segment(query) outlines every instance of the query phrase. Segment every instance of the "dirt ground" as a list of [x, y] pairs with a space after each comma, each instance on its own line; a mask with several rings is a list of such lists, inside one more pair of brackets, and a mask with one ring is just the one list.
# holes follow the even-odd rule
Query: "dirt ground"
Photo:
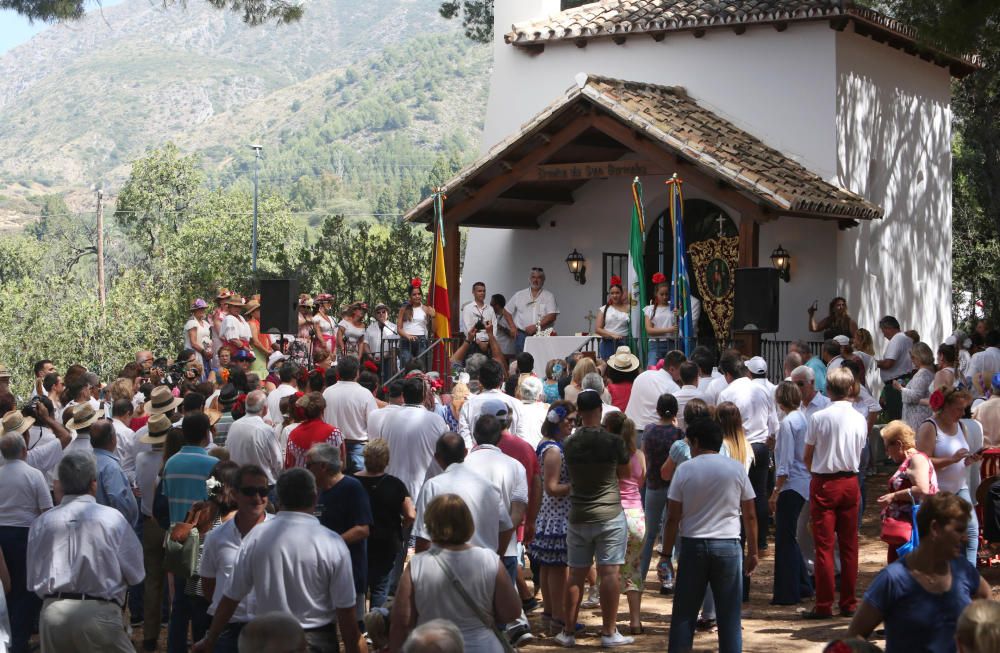
[[[743, 650], [748, 653], [783, 652], [820, 652], [827, 641], [846, 635], [849, 619], [837, 617], [826, 621], [804, 621], [798, 614], [812, 607], [812, 600], [805, 601], [799, 606], [770, 606], [774, 564], [773, 544], [753, 575], [749, 603], [744, 605], [743, 632]], [[648, 577], [642, 603], [642, 617], [645, 633], [637, 636], [634, 644], [617, 650], [628, 651], [666, 651], [673, 597], [660, 596], [659, 591], [654, 566]], [[864, 591], [885, 564], [886, 545], [879, 540], [880, 524], [877, 508], [870, 505], [866, 508], [860, 537], [858, 593], [859, 603]], [[599, 633], [601, 622], [599, 609], [581, 610], [579, 621], [587, 627], [585, 635], [577, 637], [577, 649], [601, 650]], [[694, 651], [717, 651], [716, 633], [697, 633]], [[887, 476], [883, 474], [868, 478], [867, 495], [871, 504], [886, 486]], [[532, 644], [519, 649], [527, 653], [561, 648], [551, 639], [539, 637]], [[993, 587], [994, 599], [1000, 599], [1000, 569], [980, 570]], [[618, 629], [627, 633], [629, 619], [626, 602], [623, 595], [619, 608]], [[533, 632], [541, 633], [540, 608], [531, 615]], [[872, 638], [872, 642], [884, 647], [884, 639]]]

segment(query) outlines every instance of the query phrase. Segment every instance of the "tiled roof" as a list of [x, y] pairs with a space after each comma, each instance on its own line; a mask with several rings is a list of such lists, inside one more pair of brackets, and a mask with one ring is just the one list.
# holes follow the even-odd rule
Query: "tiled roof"
[[[829, 183], [797, 162], [765, 144], [757, 138], [698, 104], [683, 88], [654, 85], [580, 74], [576, 85], [520, 129], [448, 181], [443, 188], [445, 194], [472, 181], [498, 161], [506, 160], [526, 145], [532, 135], [558, 122], [566, 110], [576, 103], [587, 102], [675, 153], [701, 170], [752, 197], [779, 215], [788, 214], [819, 218], [849, 220], [882, 218], [882, 209], [859, 196]], [[426, 198], [406, 215], [407, 220], [428, 222], [432, 202]]]
[[649, 34], [659, 37], [668, 32], [785, 24], [795, 22], [842, 19], [840, 30], [847, 21], [853, 21], [859, 31], [912, 53], [926, 54], [942, 65], [950, 65], [955, 75], [964, 75], [977, 69], [982, 63], [978, 57], [951, 55], [933, 50], [920, 42], [914, 29], [870, 8], [858, 6], [851, 0], [600, 0], [537, 19], [515, 24], [505, 36], [506, 42], [517, 46], [538, 47], [552, 41], [573, 40], [581, 44], [591, 39], [606, 37], [618, 39], [634, 34]]
[[581, 89], [581, 93], [642, 132], [646, 136], [676, 150], [694, 163], [724, 178], [735, 186], [763, 197], [780, 211], [856, 219], [873, 219], [882, 217], [882, 209], [855, 194], [832, 185], [794, 160], [768, 146], [756, 137], [700, 105], [680, 87], [661, 86], [593, 76], [589, 76]]

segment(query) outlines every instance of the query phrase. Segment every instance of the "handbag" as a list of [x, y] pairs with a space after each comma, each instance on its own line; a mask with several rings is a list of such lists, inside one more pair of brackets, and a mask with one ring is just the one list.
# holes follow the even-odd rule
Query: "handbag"
[[919, 544], [919, 536], [916, 519], [919, 508], [919, 504], [914, 504], [913, 508], [911, 512], [912, 516], [911, 534], [909, 540], [902, 545], [896, 548], [897, 556], [902, 557], [913, 551]]
[[201, 539], [198, 525], [203, 525], [210, 517], [211, 508], [203, 502], [193, 506], [189, 511], [184, 521], [173, 524], [166, 533], [164, 541], [164, 558], [163, 565], [165, 570], [184, 578], [189, 578], [197, 574]]
[[902, 520], [892, 517], [885, 517], [882, 522], [882, 527], [880, 539], [891, 546], [898, 547], [902, 546], [910, 540], [913, 528], [909, 520]]
[[501, 645], [505, 653], [515, 653], [516, 649], [511, 644], [505, 635], [497, 629], [493, 617], [479, 606], [473, 600], [465, 590], [461, 583], [450, 568], [439, 556], [440, 550], [432, 550], [430, 555], [438, 564], [456, 590], [468, 606], [472, 608], [476, 615], [486, 628], [495, 634]]

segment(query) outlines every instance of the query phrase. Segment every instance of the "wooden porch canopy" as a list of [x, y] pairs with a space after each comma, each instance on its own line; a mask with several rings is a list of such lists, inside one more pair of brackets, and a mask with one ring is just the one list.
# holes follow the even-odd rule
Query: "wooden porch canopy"
[[[459, 226], [516, 229], [539, 229], [539, 217], [555, 205], [573, 205], [575, 191], [593, 179], [678, 174], [686, 181], [740, 212], [740, 266], [757, 266], [758, 225], [785, 216], [837, 221], [842, 229], [857, 225], [857, 221], [882, 218], [882, 209], [859, 196], [831, 184], [788, 157], [695, 102], [684, 89], [579, 74], [577, 84], [518, 131], [445, 183], [445, 260], [454, 317], [458, 314]], [[430, 224], [434, 214], [430, 197], [406, 213], [405, 220]]]

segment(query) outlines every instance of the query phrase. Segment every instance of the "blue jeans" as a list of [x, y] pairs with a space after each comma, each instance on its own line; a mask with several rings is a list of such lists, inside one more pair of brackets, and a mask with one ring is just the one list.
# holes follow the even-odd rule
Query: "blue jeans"
[[707, 587], [711, 587], [715, 602], [718, 631], [718, 650], [722, 653], [739, 653], [742, 649], [741, 617], [742, 573], [742, 553], [739, 539], [715, 539], [681, 538], [668, 647], [669, 653], [683, 653], [692, 649], [698, 614]]
[[[974, 506], [967, 526], [967, 531], [968, 541], [966, 547], [966, 559], [975, 567], [977, 558], [979, 531], [979, 524]], [[954, 493], [963, 499], [973, 506], [969, 489], [965, 487]]]
[[799, 515], [806, 501], [799, 493], [793, 490], [785, 490], [779, 494], [777, 501], [775, 536], [775, 560], [781, 562], [775, 565], [774, 571], [772, 604], [789, 605], [798, 604], [801, 599], [811, 595], [812, 591], [802, 553], [796, 536]]
[[399, 356], [400, 366], [403, 367], [408, 363], [427, 347], [428, 341], [425, 336], [419, 336], [411, 341], [401, 338], [399, 342]]
[[[517, 579], [519, 563], [517, 556], [503, 556], [502, 561], [514, 587], [517, 592]], [[528, 625], [528, 621], [522, 609], [521, 615], [510, 623], [506, 624], [506, 630], [521, 625]]]
[[602, 338], [599, 345], [599, 357], [604, 360], [607, 360], [616, 353], [618, 347], [626, 344], [625, 338], [610, 339], [612, 338]]
[[412, 524], [403, 528], [402, 535], [402, 544], [394, 562], [390, 578], [389, 594], [395, 596], [401, 576], [403, 572], [406, 558], [408, 551], [408, 547], [411, 546], [413, 538], [413, 526]]
[[660, 533], [665, 515], [669, 487], [654, 489], [647, 487], [644, 499], [644, 506], [646, 534], [640, 560], [640, 569], [643, 580], [647, 577], [648, 572], [656, 539]]
[[33, 628], [39, 617], [43, 601], [33, 592], [27, 589], [27, 542], [30, 528], [3, 526], [0, 529], [0, 546], [11, 578], [11, 590], [6, 596], [12, 638], [11, 651], [21, 653], [28, 651], [29, 643]]
[[346, 456], [344, 474], [354, 475], [356, 472], [365, 470], [363, 453], [366, 443], [358, 441], [345, 441]]
[[523, 330], [517, 329], [515, 336], [515, 350], [517, 354], [523, 353], [524, 349], [525, 339], [527, 335]]
[[647, 356], [647, 366], [655, 366], [670, 350], [670, 342], [665, 340], [651, 340], [648, 344], [649, 349]]
[[174, 574], [174, 594], [168, 627], [167, 648], [168, 653], [188, 653], [188, 631], [192, 616], [191, 598], [184, 594], [184, 590], [187, 579]]
[[369, 566], [368, 575], [368, 585], [370, 593], [370, 608], [382, 607], [386, 602], [388, 598], [392, 577], [393, 565], [391, 564], [386, 567], [380, 566]]
[[238, 641], [240, 633], [246, 624], [241, 622], [230, 622], [222, 632], [219, 637], [211, 653], [238, 653]]

